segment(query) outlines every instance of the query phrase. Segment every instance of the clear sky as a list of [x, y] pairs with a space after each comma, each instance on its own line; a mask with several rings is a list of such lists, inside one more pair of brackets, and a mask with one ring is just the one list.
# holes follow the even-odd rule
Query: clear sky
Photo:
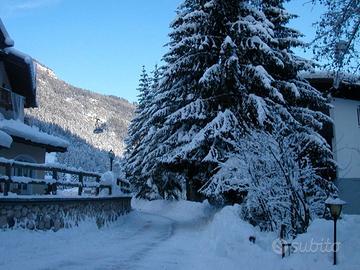
[[[76, 86], [102, 93], [116, 95], [136, 102], [138, 80], [142, 64], [151, 70], [155, 64], [160, 63], [161, 57], [166, 51], [164, 45], [168, 40], [169, 24], [174, 18], [176, 8], [183, 0], [47, 0], [0, 0], [0, 15], [10, 35], [15, 41], [15, 48], [27, 53], [42, 63], [54, 70], [58, 77]], [[290, 12], [300, 15], [291, 25], [307, 35], [304, 40], [310, 41], [314, 34], [312, 23], [317, 20], [321, 12], [312, 6], [309, 0], [292, 0], [287, 6]], [[309, 57], [311, 53], [298, 52]]]

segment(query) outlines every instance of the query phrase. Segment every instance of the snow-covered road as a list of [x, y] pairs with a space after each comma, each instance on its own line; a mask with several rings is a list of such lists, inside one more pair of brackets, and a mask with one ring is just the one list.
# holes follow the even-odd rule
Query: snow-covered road
[[[197, 270], [267, 269], [288, 270], [329, 269], [332, 265], [332, 253], [313, 252], [301, 254], [294, 254], [284, 259], [272, 250], [272, 241], [277, 237], [273, 233], [261, 233], [245, 222], [240, 220], [238, 214], [239, 206], [227, 207], [219, 212], [207, 204], [193, 203], [183, 201], [170, 203], [162, 201], [149, 202], [133, 201], [134, 210], [130, 214], [122, 217], [116, 222], [99, 230], [93, 220], [81, 223], [79, 227], [61, 230], [57, 232], [39, 232], [23, 230], [0, 231], [0, 270], [80, 270], [134, 269], [157, 270], [161, 269], [178, 270], [192, 269]], [[341, 242], [341, 247], [338, 258], [339, 264], [338, 269], [354, 270], [360, 269], [360, 258], [354, 253], [360, 244], [360, 216], [346, 216], [339, 223], [339, 238]], [[322, 241], [332, 236], [332, 221], [316, 220], [310, 228], [308, 233], [299, 236], [297, 240], [303, 244]], [[256, 244], [251, 244], [248, 239], [250, 235], [256, 235]]]

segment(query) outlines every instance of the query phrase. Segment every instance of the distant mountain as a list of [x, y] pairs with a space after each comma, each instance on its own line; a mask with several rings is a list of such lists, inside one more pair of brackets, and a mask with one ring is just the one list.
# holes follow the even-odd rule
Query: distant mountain
[[124, 139], [126, 135], [128, 126], [132, 118], [136, 106], [122, 98], [111, 96], [103, 95], [79, 88], [73, 86], [58, 78], [52, 70], [36, 61], [37, 79], [37, 94], [38, 108], [26, 109], [26, 121], [31, 125], [38, 126], [41, 130], [66, 139], [71, 143], [67, 153], [56, 154], [58, 162], [71, 166], [93, 171], [103, 171], [109, 168], [109, 159], [107, 154], [110, 149], [114, 151], [117, 157], [121, 156], [124, 150]]

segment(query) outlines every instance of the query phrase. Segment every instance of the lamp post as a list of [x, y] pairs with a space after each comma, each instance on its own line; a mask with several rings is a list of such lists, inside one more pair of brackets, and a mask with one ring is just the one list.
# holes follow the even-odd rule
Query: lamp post
[[336, 257], [337, 247], [336, 230], [337, 220], [340, 216], [342, 210], [342, 206], [346, 204], [347, 203], [343, 201], [338, 198], [331, 198], [329, 197], [325, 202], [326, 205], [330, 210], [331, 215], [334, 221], [334, 244], [333, 249], [334, 253], [333, 264], [336, 265], [337, 263]]
[[112, 171], [113, 167], [113, 161], [115, 157], [115, 155], [113, 151], [111, 149], [108, 153], [108, 156], [110, 160], [110, 171]]

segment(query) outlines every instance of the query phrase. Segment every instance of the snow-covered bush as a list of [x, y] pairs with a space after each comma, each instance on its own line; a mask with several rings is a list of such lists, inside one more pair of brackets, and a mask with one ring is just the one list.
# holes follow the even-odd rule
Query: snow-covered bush
[[[110, 185], [112, 189], [112, 195], [118, 195], [122, 194], [122, 192], [120, 188], [117, 184], [117, 178], [112, 171], [108, 171], [101, 175], [100, 184], [103, 185]], [[108, 192], [109, 191], [105, 190], [101, 192], [103, 193], [101, 194], [108, 195]]]
[[276, 131], [272, 134], [264, 132], [253, 132], [239, 140], [238, 153], [233, 155], [225, 162], [219, 166], [218, 170], [203, 188], [203, 192], [208, 196], [223, 199], [227, 192], [233, 190], [242, 195], [240, 203], [243, 203], [242, 212], [242, 217], [263, 230], [279, 230], [282, 225], [286, 225], [287, 233], [293, 236], [306, 230], [309, 224], [310, 219], [324, 214], [325, 209], [324, 202], [333, 187], [330, 183], [317, 175], [317, 170], [306, 155], [306, 148], [298, 147], [307, 143], [307, 137], [300, 133], [298, 134], [289, 133], [287, 129], [276, 125]]

